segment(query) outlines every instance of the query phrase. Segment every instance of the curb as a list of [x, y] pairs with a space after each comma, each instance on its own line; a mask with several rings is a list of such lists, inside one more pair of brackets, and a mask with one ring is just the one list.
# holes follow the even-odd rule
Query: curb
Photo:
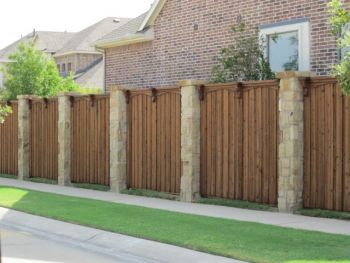
[[0, 227], [3, 226], [21, 231], [28, 232], [40, 237], [77, 247], [115, 258], [118, 262], [133, 263], [176, 263], [180, 262], [185, 263], [215, 263], [219, 262], [224, 263], [244, 263], [242, 262], [227, 258], [212, 255], [183, 248], [148, 240], [140, 239], [123, 235], [87, 227], [63, 222], [38, 216], [28, 214], [4, 208], [0, 208]]

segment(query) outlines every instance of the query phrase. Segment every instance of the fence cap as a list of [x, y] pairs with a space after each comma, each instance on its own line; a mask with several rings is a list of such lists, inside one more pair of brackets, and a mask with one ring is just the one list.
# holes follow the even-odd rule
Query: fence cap
[[179, 83], [179, 84], [181, 87], [192, 86], [197, 86], [204, 85], [209, 83], [208, 81], [200, 80], [181, 80]]
[[286, 71], [284, 72], [280, 72], [276, 73], [276, 77], [279, 79], [297, 78], [302, 77], [312, 77], [316, 76], [316, 73], [307, 71]]

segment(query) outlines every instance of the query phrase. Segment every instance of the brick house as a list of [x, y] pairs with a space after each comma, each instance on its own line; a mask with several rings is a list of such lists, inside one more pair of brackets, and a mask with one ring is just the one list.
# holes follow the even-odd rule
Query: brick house
[[[193, 79], [206, 80], [210, 79], [212, 67], [215, 62], [214, 58], [219, 52], [221, 48], [226, 47], [232, 42], [233, 37], [230, 28], [243, 20], [251, 30], [259, 26], [262, 35], [267, 41], [267, 55], [274, 71], [281, 71], [286, 69], [285, 64], [293, 65], [291, 69], [300, 70], [309, 70], [321, 75], [328, 75], [332, 65], [339, 60], [339, 52], [336, 46], [336, 39], [332, 36], [328, 20], [327, 0], [285, 0], [281, 1], [269, 0], [260, 1], [256, 0], [239, 1], [235, 0], [156, 0], [148, 12], [132, 20], [125, 25], [105, 36], [96, 43], [97, 47], [105, 50], [106, 68], [106, 80], [107, 86], [118, 84], [139, 87], [151, 87], [177, 84], [180, 79]], [[271, 41], [271, 36], [278, 34], [278, 42]], [[350, 1], [345, 1], [346, 6], [350, 8]]]
[[95, 49], [93, 44], [96, 40], [125, 24], [130, 19], [124, 18], [120, 18], [108, 17], [74, 34], [70, 40], [65, 43], [62, 48], [57, 51], [54, 55], [59, 70], [61, 75], [65, 76], [72, 72], [75, 74], [75, 80], [80, 86], [88, 88], [100, 88], [104, 87], [104, 70], [103, 51]]
[[[32, 42], [35, 48], [42, 51], [51, 57], [68, 41], [70, 40], [74, 33], [64, 32], [35, 31], [23, 37], [17, 41], [4, 48], [0, 52], [0, 68], [6, 69], [6, 65], [11, 62], [9, 58], [10, 54], [15, 53], [20, 43], [28, 43]], [[3, 88], [4, 83], [5, 79], [4, 72], [0, 70], [0, 88]]]
[[[66, 76], [73, 71], [75, 80], [80, 86], [87, 88], [104, 88], [104, 69], [103, 50], [96, 50], [93, 44], [98, 39], [123, 25], [131, 19], [108, 17], [76, 33], [36, 31], [25, 36], [1, 50], [0, 51], [0, 67], [6, 68], [6, 64], [11, 62], [8, 56], [16, 51], [18, 46], [21, 43], [33, 42], [35, 48], [44, 52], [55, 59], [58, 69], [62, 76]], [[5, 78], [1, 70], [0, 73], [0, 88], [3, 87]]]

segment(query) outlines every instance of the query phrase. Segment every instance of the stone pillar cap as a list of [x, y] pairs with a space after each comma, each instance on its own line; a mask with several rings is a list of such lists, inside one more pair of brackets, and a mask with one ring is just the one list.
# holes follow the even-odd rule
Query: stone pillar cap
[[82, 94], [78, 92], [62, 92], [58, 94], [58, 97], [71, 96], [78, 96]]
[[33, 97], [32, 95], [18, 95], [17, 98], [18, 100], [25, 99], [29, 99]]
[[181, 87], [192, 86], [196, 86], [208, 84], [210, 82], [203, 80], [181, 80], [179, 83], [179, 84]]
[[110, 86], [109, 89], [110, 92], [117, 91], [133, 90], [140, 89], [142, 90], [142, 88], [138, 88], [132, 87], [125, 85], [112, 85], [114, 86]]
[[285, 72], [280, 72], [276, 73], [276, 77], [279, 79], [297, 78], [300, 77], [312, 77], [316, 76], [316, 73], [308, 71], [283, 71]]

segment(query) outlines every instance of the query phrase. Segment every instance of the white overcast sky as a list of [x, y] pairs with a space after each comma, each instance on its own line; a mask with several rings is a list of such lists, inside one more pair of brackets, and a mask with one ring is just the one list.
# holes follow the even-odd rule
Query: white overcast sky
[[0, 0], [0, 50], [15, 41], [21, 37], [31, 32], [35, 29], [38, 31], [63, 31], [74, 32], [79, 31], [90, 25], [106, 17], [135, 17], [149, 9], [154, 0], [58, 0]]

